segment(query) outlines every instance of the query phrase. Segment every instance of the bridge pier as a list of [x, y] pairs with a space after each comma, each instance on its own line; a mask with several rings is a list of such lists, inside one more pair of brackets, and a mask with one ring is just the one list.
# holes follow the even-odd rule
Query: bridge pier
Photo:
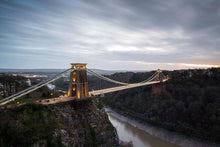
[[70, 67], [74, 70], [70, 73], [70, 79], [68, 91], [68, 96], [70, 97], [74, 97], [78, 99], [82, 99], [83, 98], [88, 97], [88, 82], [87, 77], [86, 64], [84, 63], [71, 63], [72, 67]]

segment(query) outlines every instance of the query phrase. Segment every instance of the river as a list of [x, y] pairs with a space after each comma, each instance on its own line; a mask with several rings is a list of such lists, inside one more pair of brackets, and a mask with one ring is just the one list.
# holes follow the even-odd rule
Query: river
[[186, 147], [216, 147], [219, 145], [213, 144], [208, 144], [179, 134], [165, 130], [166, 129], [159, 128], [149, 125], [144, 124], [144, 125], [132, 119], [130, 119], [119, 114], [115, 112], [110, 109], [106, 108], [106, 111], [110, 120], [112, 124], [116, 129], [120, 140], [125, 141], [127, 142], [132, 141], [134, 147], [181, 147], [179, 146]]

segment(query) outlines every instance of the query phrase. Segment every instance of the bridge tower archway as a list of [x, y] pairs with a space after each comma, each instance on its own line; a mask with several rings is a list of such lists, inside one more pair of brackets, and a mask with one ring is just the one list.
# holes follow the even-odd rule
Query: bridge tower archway
[[68, 91], [68, 96], [71, 97], [76, 97], [77, 99], [81, 99], [87, 97], [88, 97], [88, 82], [87, 77], [86, 64], [84, 63], [72, 63], [71, 65], [73, 70], [70, 74], [70, 79]]

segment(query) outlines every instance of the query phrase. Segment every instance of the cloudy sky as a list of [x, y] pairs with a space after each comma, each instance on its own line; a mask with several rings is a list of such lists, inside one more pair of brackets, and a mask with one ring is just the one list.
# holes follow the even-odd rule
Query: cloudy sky
[[158, 69], [202, 68], [216, 65], [220, 65], [220, 0], [0, 0], [0, 68], [70, 68], [70, 63], [79, 62], [83, 62], [88, 63], [88, 67], [93, 68], [106, 69], [147, 70]]

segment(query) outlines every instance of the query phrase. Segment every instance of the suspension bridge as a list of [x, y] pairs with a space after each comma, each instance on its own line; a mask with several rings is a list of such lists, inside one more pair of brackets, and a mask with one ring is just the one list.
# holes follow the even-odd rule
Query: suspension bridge
[[[84, 63], [71, 63], [72, 67], [64, 71], [45, 81], [39, 83], [35, 85], [17, 93], [10, 96], [1, 100], [0, 101], [0, 105], [4, 105], [27, 94], [40, 88], [62, 77], [67, 74], [70, 74], [70, 79], [68, 91], [68, 98], [70, 99], [74, 98], [77, 99], [81, 99], [85, 98], [104, 94], [118, 91], [127, 89], [132, 88], [149, 85], [156, 84], [158, 83], [167, 81], [168, 79], [163, 73], [161, 70], [158, 70], [148, 78], [145, 80], [141, 82], [135, 83], [126, 83], [114, 80], [104, 76], [95, 72], [90, 69], [86, 68], [86, 64]], [[88, 91], [88, 87], [87, 72], [95, 76], [100, 79], [121, 85], [116, 87], [109, 88], [98, 90]]]

